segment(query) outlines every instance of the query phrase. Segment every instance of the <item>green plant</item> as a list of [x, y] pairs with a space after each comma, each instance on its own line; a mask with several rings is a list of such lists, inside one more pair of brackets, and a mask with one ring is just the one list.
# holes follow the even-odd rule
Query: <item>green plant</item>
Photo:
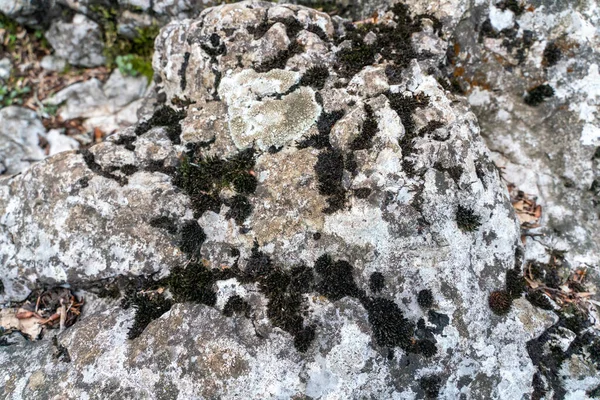
[[31, 91], [30, 87], [26, 86], [22, 88], [18, 87], [10, 87], [6, 85], [0, 85], [0, 104], [3, 106], [9, 106], [15, 104], [22, 104], [23, 100], [22, 97]]
[[137, 55], [133, 54], [128, 54], [126, 55], [120, 55], [116, 57], [115, 62], [119, 70], [123, 75], [134, 76], [145, 76], [148, 80], [149, 83], [152, 79], [153, 73], [151, 61]]

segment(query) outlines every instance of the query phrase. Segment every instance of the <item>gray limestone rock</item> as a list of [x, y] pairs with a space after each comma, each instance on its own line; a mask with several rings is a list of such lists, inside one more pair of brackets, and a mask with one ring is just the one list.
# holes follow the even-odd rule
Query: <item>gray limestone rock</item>
[[[563, 385], [570, 394], [585, 391], [594, 382], [593, 340], [561, 342], [559, 333], [576, 327], [516, 295], [507, 315], [495, 315], [488, 306], [489, 293], [506, 287], [508, 271], [521, 271], [523, 260], [519, 225], [504, 185], [480, 135], [479, 125], [466, 100], [440, 87], [437, 66], [443, 55], [437, 29], [429, 25], [404, 24], [391, 12], [380, 17], [380, 28], [360, 38], [338, 18], [299, 6], [250, 1], [206, 9], [196, 18], [173, 22], [161, 29], [153, 61], [157, 97], [182, 112], [161, 108], [137, 126], [124, 129], [85, 153], [64, 152], [37, 164], [19, 176], [0, 181], [0, 302], [19, 301], [40, 286], [65, 283], [81, 289], [89, 304], [77, 323], [58, 335], [54, 348], [48, 340], [15, 344], [0, 353], [5, 379], [0, 381], [4, 393], [17, 398], [75, 397], [80, 398], [352, 398], [528, 398], [536, 389], [538, 367], [546, 365], [546, 350], [562, 346], [561, 370], [578, 377]], [[124, 278], [132, 279], [134, 293], [124, 298], [135, 306], [124, 309], [114, 300], [97, 297], [98, 289]], [[170, 304], [156, 316], [146, 308], [155, 296]], [[93, 89], [105, 96], [107, 89], [92, 81]], [[458, 21], [449, 8], [441, 7], [438, 11]], [[143, 283], [150, 276], [161, 289]], [[395, 35], [391, 44], [379, 35]]]
[[66, 22], [59, 19], [53, 22], [50, 28], [44, 35], [54, 50], [56, 55], [67, 60], [70, 64], [78, 66], [91, 67], [103, 65], [105, 61], [103, 54], [103, 50], [104, 46], [99, 25], [92, 20], [81, 14], [76, 14], [73, 18], [71, 22]]
[[0, 175], [13, 175], [18, 173], [25, 169], [33, 163], [46, 157], [39, 145], [39, 139], [45, 137], [46, 131], [40, 120], [34, 111], [21, 107], [15, 106], [11, 106], [0, 109]]

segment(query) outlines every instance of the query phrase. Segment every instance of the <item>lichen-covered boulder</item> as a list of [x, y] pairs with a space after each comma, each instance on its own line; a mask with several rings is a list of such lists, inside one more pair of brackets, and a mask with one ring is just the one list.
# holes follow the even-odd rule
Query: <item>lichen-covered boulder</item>
[[[478, 125], [466, 102], [443, 89], [433, 77], [439, 56], [418, 46], [426, 35], [433, 44], [440, 33], [427, 15], [410, 16], [402, 5], [381, 17], [379, 24], [355, 28], [341, 20], [307, 8], [259, 2], [244, 2], [207, 9], [196, 19], [173, 22], [160, 31], [153, 60], [159, 97], [167, 102], [146, 121], [120, 132], [88, 152], [61, 154], [40, 163], [22, 175], [0, 182], [0, 275], [3, 301], [22, 299], [39, 285], [66, 282], [83, 289], [89, 305], [78, 323], [58, 335], [53, 347], [48, 341], [15, 344], [0, 353], [5, 378], [0, 384], [13, 397], [236, 398], [520, 398], [530, 396], [535, 368], [526, 344], [555, 322], [555, 316], [520, 298], [523, 288], [519, 272], [523, 262], [519, 226], [504, 187], [480, 137]], [[122, 305], [104, 296], [116, 295], [124, 280], [129, 282]]]

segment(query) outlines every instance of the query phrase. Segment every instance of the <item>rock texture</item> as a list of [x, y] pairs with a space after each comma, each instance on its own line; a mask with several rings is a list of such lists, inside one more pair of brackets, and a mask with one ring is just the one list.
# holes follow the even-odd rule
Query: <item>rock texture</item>
[[[438, 64], [445, 55], [444, 31], [432, 15], [410, 15], [402, 5], [379, 17], [379, 24], [354, 28], [343, 20], [307, 8], [252, 1], [206, 9], [198, 18], [172, 22], [160, 32], [153, 61], [158, 98], [167, 102], [140, 124], [123, 130], [86, 152], [64, 152], [37, 164], [18, 176], [0, 181], [0, 302], [21, 301], [40, 286], [67, 283], [81, 289], [88, 302], [78, 323], [56, 336], [56, 341], [20, 342], [0, 352], [5, 378], [0, 385], [9, 397], [240, 398], [528, 398], [553, 378], [538, 373], [554, 361], [546, 355], [562, 343], [561, 374], [576, 377], [548, 385], [554, 393], [580, 395], [596, 385], [596, 339], [581, 340], [582, 325], [539, 308], [521, 297], [524, 288], [519, 278], [524, 259], [520, 229], [507, 193], [479, 132], [477, 121], [466, 101], [440, 86]], [[564, 329], [577, 331], [570, 343], [559, 340]], [[121, 303], [106, 296], [125, 296]]]
[[25, 108], [14, 106], [2, 108], [0, 111], [0, 174], [12, 175], [17, 173], [45, 157], [43, 152], [39, 145], [40, 137], [45, 137], [46, 131], [38, 117], [34, 111]]
[[103, 55], [103, 50], [104, 46], [100, 27], [97, 23], [81, 14], [76, 14], [70, 23], [60, 20], [55, 21], [45, 35], [46, 38], [54, 50], [56, 55], [67, 60], [72, 65], [88, 67], [99, 66], [105, 64], [105, 58]]

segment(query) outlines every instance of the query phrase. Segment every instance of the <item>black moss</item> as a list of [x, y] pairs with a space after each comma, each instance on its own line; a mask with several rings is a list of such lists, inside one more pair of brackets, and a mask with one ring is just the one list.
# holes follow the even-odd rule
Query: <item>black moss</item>
[[155, 111], [152, 117], [148, 120], [141, 123], [136, 127], [135, 132], [138, 136], [144, 134], [154, 127], [159, 126], [165, 127], [167, 135], [173, 144], [180, 144], [181, 142], [180, 138], [181, 130], [180, 122], [185, 116], [185, 111], [177, 111], [167, 106], [163, 106]]
[[245, 270], [246, 274], [252, 278], [256, 279], [262, 276], [266, 276], [273, 268], [273, 265], [269, 256], [263, 252], [259, 250], [259, 245], [257, 241], [255, 241], [252, 249], [251, 250], [251, 254], [247, 262], [246, 268]]
[[238, 295], [234, 295], [229, 297], [223, 309], [223, 314], [229, 318], [235, 314], [239, 314], [248, 317], [251, 310], [250, 306], [243, 298]]
[[370, 275], [369, 282], [369, 286], [372, 293], [378, 293], [384, 288], [385, 280], [385, 279], [382, 273], [378, 272], [375, 272]]
[[378, 125], [376, 120], [371, 106], [365, 103], [364, 110], [366, 115], [363, 124], [360, 135], [354, 139], [350, 144], [350, 150], [361, 150], [368, 149], [372, 147], [372, 141], [378, 131]]
[[221, 205], [226, 202], [219, 197], [222, 189], [230, 187], [242, 194], [228, 201], [230, 207], [231, 217], [240, 223], [248, 216], [251, 209], [249, 201], [244, 195], [251, 195], [255, 190], [258, 184], [255, 178], [250, 172], [254, 165], [254, 149], [249, 149], [241, 152], [229, 159], [207, 158], [196, 155], [197, 148], [191, 148], [181, 163], [173, 181], [175, 185], [183, 189], [190, 197], [195, 217], [199, 217], [207, 210], [219, 212]]
[[123, 186], [127, 184], [128, 182], [127, 178], [119, 176], [114, 174], [110, 171], [105, 170], [95, 161], [95, 157], [93, 153], [86, 149], [80, 151], [80, 153], [83, 157], [83, 159], [89, 169], [93, 172], [97, 174], [106, 178], [114, 180]]
[[259, 289], [268, 298], [267, 315], [274, 326], [278, 327], [294, 336], [294, 345], [299, 352], [306, 352], [315, 336], [315, 327], [304, 326], [304, 319], [303, 315], [306, 309], [306, 305], [303, 295], [311, 290], [313, 278], [312, 270], [304, 266], [294, 267], [289, 272], [272, 265], [270, 260], [265, 260], [266, 256], [257, 252], [253, 252], [254, 259], [259, 258], [262, 272], [259, 276]]
[[365, 199], [369, 197], [369, 196], [372, 192], [372, 189], [368, 188], [360, 188], [354, 190], [354, 194], [357, 198], [361, 199]]
[[382, 298], [376, 298], [370, 300], [366, 306], [368, 313], [368, 321], [372, 327], [375, 340], [378, 345], [384, 347], [394, 347], [399, 346], [406, 350], [411, 350], [414, 331], [414, 326], [406, 319], [396, 303], [390, 300]]
[[181, 228], [180, 233], [181, 236], [179, 244], [180, 249], [191, 257], [195, 257], [199, 256], [201, 247], [206, 238], [206, 236], [201, 226], [197, 222], [196, 220], [186, 222]]
[[322, 212], [330, 214], [343, 208], [345, 203], [345, 196], [346, 192], [342, 185], [342, 181], [344, 168], [344, 157], [340, 151], [331, 149], [327, 149], [319, 154], [314, 168], [317, 176], [319, 193], [327, 197], [328, 206]]
[[[432, 133], [438, 129], [444, 126], [444, 122], [438, 121], [432, 120], [434, 121], [429, 121], [427, 125], [419, 130], [418, 136], [423, 137]], [[433, 139], [440, 140], [439, 138], [435, 137]]]
[[488, 304], [490, 308], [495, 314], [500, 316], [508, 314], [511, 308], [512, 304], [512, 298], [508, 292], [504, 290], [498, 290], [491, 292], [488, 298]]
[[71, 358], [67, 348], [63, 345], [58, 342], [58, 340], [57, 336], [52, 337], [53, 346], [55, 347], [55, 351], [53, 355], [53, 358], [59, 361], [69, 363], [71, 362]]
[[126, 175], [128, 176], [132, 175], [138, 171], [138, 167], [134, 165], [128, 164], [121, 167], [120, 166], [120, 171]]
[[225, 204], [230, 207], [226, 214], [226, 218], [234, 219], [238, 225], [242, 225], [246, 219], [251, 215], [253, 208], [247, 196], [240, 195], [236, 195], [226, 201], [225, 200]]
[[456, 212], [456, 221], [459, 228], [463, 231], [468, 232], [475, 231], [481, 224], [480, 220], [481, 220], [480, 216], [476, 215], [473, 210], [459, 205]]
[[428, 308], [432, 307], [433, 303], [433, 296], [431, 290], [427, 289], [424, 289], [418, 292], [417, 301], [420, 306], [424, 308]]
[[128, 338], [132, 340], [140, 336], [149, 323], [158, 318], [171, 309], [172, 305], [172, 301], [159, 294], [148, 295], [143, 293], [136, 293], [130, 300], [133, 306], [136, 310], [134, 321], [128, 333]]
[[174, 220], [173, 219], [166, 216], [159, 216], [161, 217], [157, 217], [150, 220], [150, 225], [154, 227], [166, 230], [168, 233], [172, 234], [176, 234], [177, 232], [177, 227]]
[[313, 239], [316, 240], [320, 240], [322, 236], [320, 232], [315, 232], [313, 235]]
[[329, 75], [329, 68], [324, 66], [315, 66], [308, 69], [304, 74], [301, 79], [299, 83], [302, 86], [310, 86], [317, 90], [321, 90], [324, 86]]
[[528, 91], [527, 95], [525, 96], [524, 101], [527, 105], [533, 106], [537, 106], [543, 102], [548, 98], [552, 97], [554, 94], [554, 90], [551, 86], [544, 84], [545, 85], [540, 85]]
[[0, 294], [4, 294], [5, 289], [4, 284], [2, 280], [0, 280]]
[[[345, 37], [340, 38], [340, 42], [344, 40], [350, 40], [352, 46], [343, 49], [337, 53], [337, 61], [336, 68], [341, 75], [348, 78], [354, 75], [368, 65], [373, 64], [377, 54], [381, 55], [384, 60], [390, 61], [400, 68], [404, 68], [409, 65], [410, 61], [418, 56], [412, 45], [411, 38], [412, 34], [421, 30], [421, 19], [413, 20], [410, 15], [408, 7], [402, 4], [397, 4], [390, 9], [394, 15], [395, 26], [367, 23], [357, 27], [347, 26], [347, 33]], [[366, 44], [363, 39], [372, 31], [375, 35], [375, 42], [371, 44]]]
[[329, 135], [332, 128], [338, 120], [344, 116], [344, 111], [338, 110], [330, 113], [322, 112], [317, 122], [318, 134], [313, 135], [298, 142], [297, 147], [302, 149], [303, 148], [312, 147], [319, 149], [330, 147]]
[[207, 268], [199, 262], [193, 262], [186, 267], [178, 266], [172, 269], [170, 274], [166, 281], [176, 303], [187, 302], [195, 302], [211, 306], [215, 305], [217, 296], [213, 288], [216, 278], [215, 273]]
[[555, 42], [549, 42], [543, 52], [543, 63], [547, 66], [552, 66], [557, 64], [562, 57], [562, 52]]
[[180, 88], [182, 92], [185, 91], [187, 84], [186, 73], [189, 62], [190, 56], [192, 55], [188, 52], [185, 52], [184, 56], [184, 60], [178, 72], [178, 74], [180, 78]]
[[217, 33], [213, 33], [208, 39], [208, 41], [203, 42], [199, 45], [203, 51], [211, 57], [213, 63], [216, 62], [216, 57], [226, 53], [226, 48], [225, 44], [221, 42], [221, 38]]
[[300, 352], [306, 352], [309, 348], [315, 337], [315, 328], [311, 325], [300, 330], [294, 337], [294, 345], [296, 349]]
[[522, 294], [526, 291], [526, 282], [524, 277], [519, 268], [509, 269], [506, 273], [505, 281], [506, 283], [506, 289], [513, 299], [520, 298]]
[[546, 310], [553, 310], [554, 308], [550, 300], [545, 294], [540, 291], [531, 291], [526, 295], [526, 299], [533, 305], [539, 308]]
[[432, 357], [433, 356], [437, 353], [437, 347], [435, 343], [433, 341], [429, 340], [418, 340], [417, 345], [419, 353], [428, 358]]
[[260, 64], [254, 67], [255, 71], [262, 73], [267, 72], [273, 69], [285, 69], [288, 60], [296, 54], [300, 54], [304, 51], [304, 47], [296, 41], [295, 36], [291, 41], [291, 43], [287, 49], [281, 51], [271, 59], [267, 60]]
[[442, 385], [441, 380], [438, 376], [431, 376], [422, 377], [419, 382], [420, 387], [424, 392], [425, 398], [429, 399], [433, 399], [437, 398]]
[[396, 93], [386, 93], [391, 107], [395, 111], [400, 118], [405, 129], [405, 133], [403, 137], [399, 142], [403, 152], [403, 168], [406, 173], [410, 175], [414, 175], [414, 163], [407, 158], [416, 152], [414, 140], [419, 137], [419, 131], [417, 133], [413, 115], [416, 109], [426, 107], [429, 103], [429, 97], [420, 95], [413, 96]]
[[134, 143], [137, 139], [135, 136], [131, 136], [123, 135], [113, 142], [117, 145], [123, 145], [125, 149], [132, 151], [136, 150], [135, 149]]
[[328, 255], [323, 255], [315, 262], [315, 270], [319, 275], [321, 279], [317, 286], [317, 290], [331, 301], [335, 301], [347, 296], [359, 298], [364, 298], [364, 294], [359, 290], [354, 281], [353, 272], [353, 267], [347, 261], [339, 260], [334, 262]]

